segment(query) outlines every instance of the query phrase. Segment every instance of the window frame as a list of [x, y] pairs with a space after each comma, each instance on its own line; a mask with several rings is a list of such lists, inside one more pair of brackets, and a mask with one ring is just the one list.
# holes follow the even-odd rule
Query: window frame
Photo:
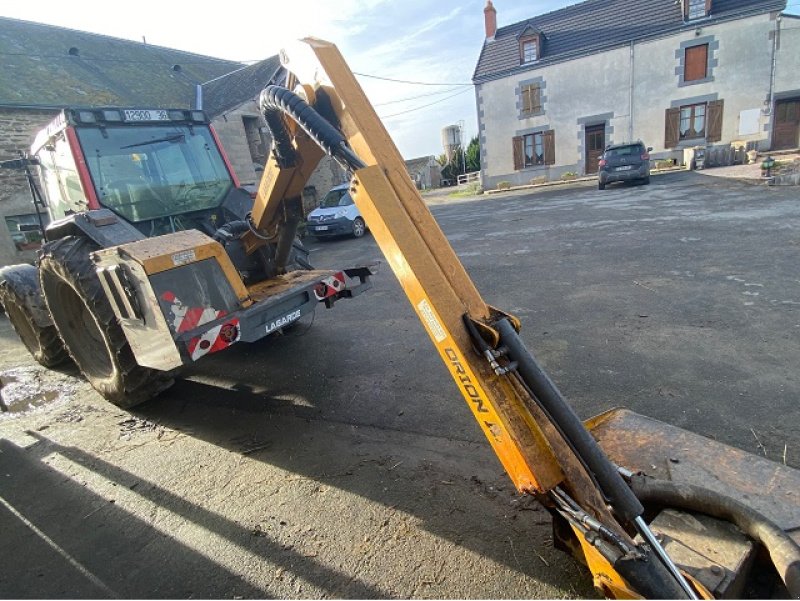
[[[540, 50], [539, 35], [528, 35], [522, 37], [519, 42], [520, 62], [522, 64], [529, 64], [537, 62], [541, 55]], [[533, 58], [527, 59], [526, 46], [528, 45], [532, 46], [533, 50]]]
[[[684, 63], [683, 82], [687, 84], [703, 82], [709, 80], [709, 54], [711, 50], [709, 43], [705, 43], [688, 46], [684, 49]], [[690, 73], [690, 55], [694, 56], [695, 53], [699, 52], [701, 48], [705, 48], [704, 57], [702, 64], [702, 75], [699, 73]], [[697, 59], [693, 59], [692, 65], [696, 64]]]
[[[706, 138], [708, 127], [708, 101], [679, 106], [678, 143], [688, 140], [703, 139]], [[698, 131], [694, 127], [694, 123], [698, 118], [696, 109], [702, 106], [702, 129]], [[684, 121], [684, 113], [685, 109], [690, 111], [686, 119], [689, 125], [685, 134], [683, 129]]]
[[710, 7], [710, 2], [707, 0], [686, 0], [686, 21], [692, 21], [704, 18], [708, 16]]
[[[523, 159], [522, 168], [528, 168], [546, 165], [545, 146], [545, 132], [541, 131], [522, 135]], [[528, 153], [529, 141], [532, 152], [530, 163]], [[535, 154], [538, 147], [541, 151], [541, 155]], [[538, 160], [537, 156], [541, 156], [541, 160]]]

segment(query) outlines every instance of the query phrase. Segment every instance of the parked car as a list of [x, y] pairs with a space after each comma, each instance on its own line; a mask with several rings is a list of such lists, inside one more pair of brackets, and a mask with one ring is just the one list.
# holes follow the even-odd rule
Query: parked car
[[350, 184], [346, 183], [333, 187], [322, 200], [319, 207], [308, 213], [306, 232], [318, 238], [342, 235], [351, 235], [357, 238], [362, 237], [367, 231], [366, 223], [357, 208], [349, 192]]
[[606, 148], [598, 163], [598, 189], [603, 190], [607, 183], [622, 181], [632, 181], [637, 180], [646, 185], [650, 180], [650, 157], [649, 153], [653, 147], [645, 147], [643, 141], [611, 145]]

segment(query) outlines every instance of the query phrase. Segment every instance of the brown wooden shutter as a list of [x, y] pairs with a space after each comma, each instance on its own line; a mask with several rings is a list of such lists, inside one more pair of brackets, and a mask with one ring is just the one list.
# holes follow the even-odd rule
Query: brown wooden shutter
[[685, 49], [684, 66], [684, 81], [688, 82], [707, 78], [708, 50], [708, 44], [700, 44], [702, 45], [692, 46]]
[[722, 136], [722, 127], [723, 109], [724, 101], [720, 100], [707, 102], [706, 142], [717, 142], [721, 140]]
[[531, 112], [541, 112], [541, 89], [539, 85], [534, 85], [536, 86], [532, 86], [531, 95]]
[[514, 166], [514, 170], [520, 170], [524, 167], [523, 144], [523, 136], [517, 136], [512, 139], [513, 156]]
[[548, 130], [543, 132], [544, 158], [544, 165], [551, 165], [555, 163], [555, 149], [554, 130]]
[[678, 145], [680, 134], [680, 108], [676, 107], [667, 109], [665, 110], [665, 137], [664, 148], [673, 148]]

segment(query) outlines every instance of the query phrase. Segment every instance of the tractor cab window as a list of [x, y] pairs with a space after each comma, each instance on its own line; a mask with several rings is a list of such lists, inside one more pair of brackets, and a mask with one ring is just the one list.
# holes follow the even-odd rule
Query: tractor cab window
[[129, 221], [139, 222], [216, 208], [234, 184], [209, 129], [203, 126], [166, 125], [155, 124], [147, 127], [133, 127], [79, 128], [78, 133], [87, 163], [101, 204], [116, 212]]

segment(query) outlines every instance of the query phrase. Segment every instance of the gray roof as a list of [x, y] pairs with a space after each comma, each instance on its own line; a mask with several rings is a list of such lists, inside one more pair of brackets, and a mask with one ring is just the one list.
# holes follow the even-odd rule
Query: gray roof
[[196, 85], [213, 79], [244, 66], [240, 63], [133, 41], [32, 22], [0, 17], [0, 106], [29, 107], [96, 106], [146, 106], [188, 108], [194, 104]]
[[[473, 76], [475, 82], [508, 75], [516, 71], [528, 71], [547, 64], [591, 54], [638, 40], [656, 37], [683, 29], [693, 29], [700, 23], [708, 24], [771, 11], [780, 11], [785, 8], [786, 0], [714, 0], [710, 16], [705, 19], [684, 23], [680, 2], [673, 0], [588, 0], [571, 6], [497, 29], [494, 41], [485, 42]], [[541, 59], [532, 65], [520, 65], [518, 37], [529, 26], [539, 30], [544, 37]]]
[[203, 96], [203, 108], [211, 119], [248, 101], [257, 99], [262, 89], [272, 82], [279, 83], [282, 79], [284, 72], [277, 55], [264, 60], [221, 77], [202, 86]]
[[428, 156], [420, 157], [412, 159], [406, 160], [405, 163], [408, 172], [413, 175], [417, 173], [421, 170], [427, 167], [434, 158], [431, 154]]

